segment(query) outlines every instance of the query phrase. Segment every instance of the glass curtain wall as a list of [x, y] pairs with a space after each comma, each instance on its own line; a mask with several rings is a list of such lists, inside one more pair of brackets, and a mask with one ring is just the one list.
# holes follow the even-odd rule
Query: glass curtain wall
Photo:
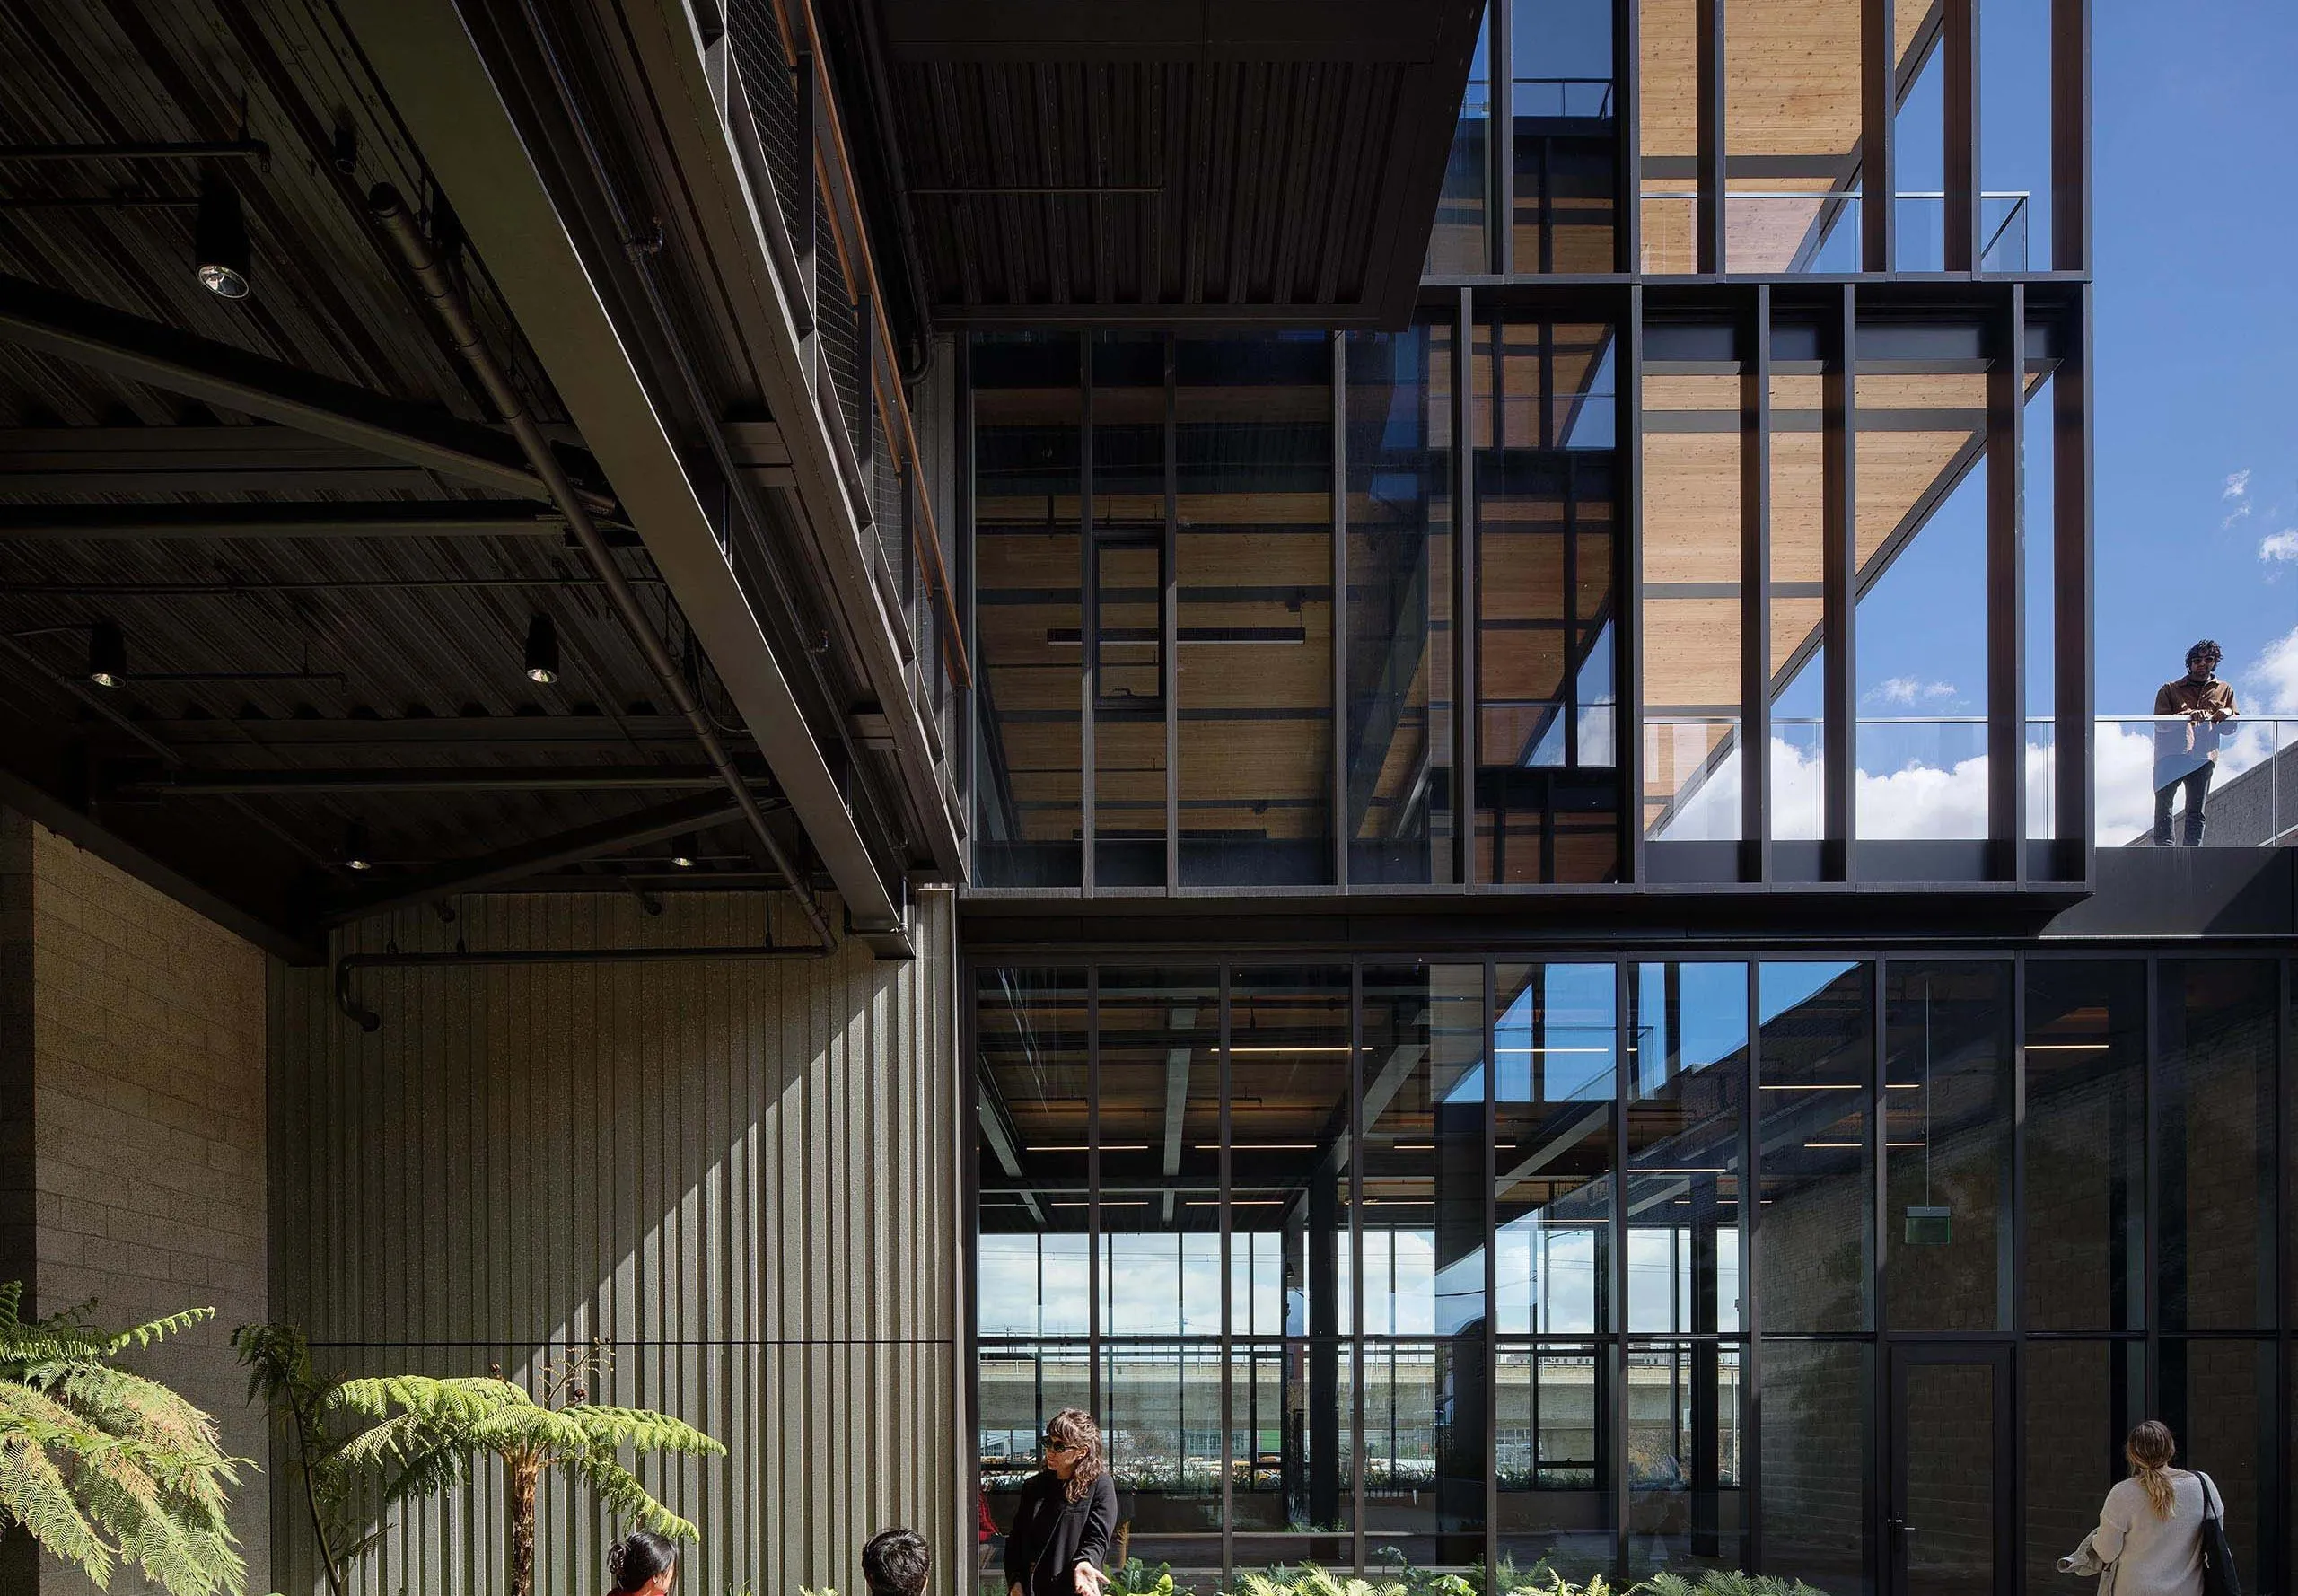
[[[1399, 334], [979, 338], [974, 342], [978, 888], [1110, 893], [1609, 881], [1619, 879], [1617, 343], [1613, 323], [1493, 316], [1468, 322], [1429, 316]], [[1464, 408], [1476, 514], [1468, 548], [1459, 536]], [[1472, 739], [1477, 781], [1454, 779]], [[1462, 394], [1464, 324], [1473, 387]]]
[[1527, 1579], [1542, 1565], [1572, 1578], [1748, 1566], [1852, 1594], [1954, 1582], [2060, 1591], [2055, 1563], [2090, 1527], [2136, 1418], [2162, 1416], [2223, 1487], [2250, 1587], [2283, 1591], [2285, 1374], [2293, 1327], [2279, 1311], [2276, 1103], [2298, 1088], [2283, 1041], [2290, 971], [2271, 959], [2049, 956], [1499, 960], [1368, 957], [1364, 962], [985, 968], [973, 976], [978, 1136], [977, 1379], [987, 1568], [1047, 1416], [1072, 1404], [1101, 1414], [1119, 1487], [1122, 1547], [1201, 1592], [1277, 1564]]

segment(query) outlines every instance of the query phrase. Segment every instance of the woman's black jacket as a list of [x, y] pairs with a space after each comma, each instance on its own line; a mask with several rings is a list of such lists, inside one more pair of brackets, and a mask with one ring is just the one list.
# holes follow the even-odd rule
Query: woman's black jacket
[[1073, 1568], [1081, 1560], [1101, 1565], [1106, 1557], [1117, 1521], [1118, 1502], [1114, 1482], [1105, 1469], [1078, 1501], [1066, 1500], [1064, 1481], [1050, 1470], [1040, 1470], [1024, 1483], [1004, 1551], [1007, 1586], [1021, 1585], [1027, 1596], [1074, 1596]]

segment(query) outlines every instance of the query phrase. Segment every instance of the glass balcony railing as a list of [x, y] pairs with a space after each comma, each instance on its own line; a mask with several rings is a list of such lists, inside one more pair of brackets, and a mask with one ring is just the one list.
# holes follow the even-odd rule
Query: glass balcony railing
[[[2298, 846], [2298, 717], [2244, 716], [2192, 740], [2185, 719], [2105, 715], [2096, 721], [2094, 742], [2094, 835], [2099, 847], [2152, 846], [2159, 840], [2157, 794], [2169, 785], [2169, 844], [2186, 846], [2189, 794], [2199, 785], [2205, 792], [2199, 846]], [[1855, 833], [1861, 840], [1969, 840], [1987, 837], [1988, 761], [1983, 717], [1863, 717], [1856, 723]], [[1742, 822], [1738, 720], [1706, 716], [1648, 718], [1643, 727], [1646, 836], [1656, 841], [1729, 841], [1740, 837]], [[1820, 837], [1824, 796], [1822, 724], [1813, 718], [1775, 721], [1768, 751], [1773, 839], [1806, 840]], [[2054, 722], [2039, 716], [2026, 724], [2024, 756], [2028, 837], [2044, 840], [2057, 836]], [[2206, 782], [2193, 776], [2206, 764]]]
[[[1730, 189], [1725, 197], [1725, 262], [1729, 272], [1751, 275], [1849, 274], [1862, 270], [1862, 193], [1859, 189]], [[1697, 189], [1653, 190], [1643, 193], [1642, 270], [1650, 275], [1696, 271]], [[1945, 270], [1946, 196], [1937, 191], [1908, 191], [1894, 197], [1899, 270]], [[2029, 264], [2029, 194], [2005, 191], [1981, 195], [1978, 240], [1981, 271], [2023, 272]]]

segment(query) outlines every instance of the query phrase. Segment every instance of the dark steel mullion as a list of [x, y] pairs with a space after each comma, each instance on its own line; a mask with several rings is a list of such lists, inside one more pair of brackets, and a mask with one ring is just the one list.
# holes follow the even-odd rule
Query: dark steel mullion
[[1486, 258], [1491, 269], [1504, 276], [1515, 272], [1513, 229], [1515, 162], [1513, 95], [1513, 4], [1496, 4], [1488, 6], [1490, 108], [1488, 149], [1493, 224]]
[[[958, 1157], [962, 1233], [972, 1241], [955, 1262], [966, 1311], [958, 1317], [960, 1367], [952, 1372], [960, 1385], [958, 1396], [965, 1430], [958, 1441], [968, 1495], [975, 1507], [974, 1521], [978, 1524], [983, 1510], [978, 1439], [980, 1434], [980, 1381], [979, 1315], [980, 1159], [978, 1151], [973, 1157]], [[960, 955], [956, 961], [957, 1026], [961, 1064], [956, 1094], [965, 1127], [980, 1126], [981, 1075], [974, 1063], [978, 1057], [979, 1001], [975, 969], [969, 957]], [[983, 1596], [978, 1559], [966, 1557], [959, 1561], [959, 1596]], [[1045, 1347], [1040, 1340], [1034, 1354], [1041, 1369]], [[1042, 1231], [1038, 1241], [1041, 1256]]]
[[1612, 1223], [1609, 1251], [1607, 1312], [1598, 1323], [1600, 1332], [1609, 1330], [1609, 1348], [1614, 1374], [1610, 1407], [1614, 1550], [1614, 1572], [1623, 1583], [1627, 1579], [1629, 1550], [1628, 1383], [1627, 1232], [1630, 1210], [1627, 1186], [1628, 1152], [1627, 1120], [1632, 1089], [1628, 1048], [1636, 1039], [1627, 1022], [1630, 1010], [1630, 965], [1623, 960], [1615, 963], [1615, 1097], [1611, 1126]]
[[[1498, 1337], [1496, 1318], [1497, 1151], [1496, 960], [1487, 956], [1482, 967], [1485, 1082], [1482, 1187], [1483, 1229], [1485, 1239], [1482, 1354], [1484, 1379], [1484, 1555], [1487, 1591], [1493, 1590], [1498, 1562], [1498, 1488], [1496, 1470]], [[1433, 1089], [1434, 1016], [1432, 1013], [1431, 1084]], [[1532, 1378], [1536, 1394], [1538, 1370], [1535, 1363]]]
[[1724, 110], [1727, 94], [1725, 77], [1725, 0], [1696, 0], [1695, 40], [1696, 87], [1696, 218], [1695, 269], [1701, 274], [1717, 274], [1725, 270], [1726, 172]]
[[1165, 883], [1168, 895], [1180, 890], [1180, 784], [1178, 733], [1178, 520], [1177, 366], [1175, 340], [1169, 334], [1162, 341], [1164, 392], [1163, 454], [1164, 517], [1162, 541], [1161, 692], [1163, 701], [1165, 750]]
[[[1642, 199], [1640, 114], [1639, 4], [1621, 3], [1613, 5], [1613, 105], [1617, 132], [1615, 160], [1618, 176], [1616, 191], [1615, 269], [1623, 274], [1641, 273]], [[2089, 0], [2057, 0], [2060, 4], [2086, 5]], [[1623, 432], [1620, 436], [1631, 439], [1635, 434]]]
[[1897, 43], [1891, 0], [1861, 0], [1862, 62], [1861, 90], [1862, 270], [1882, 274], [1891, 269], [1894, 251], [1896, 171], [1894, 126], [1896, 106]]
[[[2008, 1495], [2009, 1571], [2023, 1570], [2027, 1531], [2024, 1428], [2025, 1351], [2016, 1338], [2026, 1324], [2024, 1223], [2026, 1214], [2025, 1146], [2026, 1096], [2025, 1045], [2028, 1023], [2026, 966], [2022, 956], [2011, 960], [2011, 1152], [2008, 1187], [2011, 1198], [2007, 1215], [2007, 1236], [1998, 1235], [1998, 1326], [2013, 1337], [2006, 1349], [2008, 1388], [1999, 1422], [2012, 1460], [2007, 1484], [1998, 1484], [1997, 1492]], [[1998, 1577], [2022, 1587], [2023, 1576], [2014, 1573]]]
[[[1460, 356], [1455, 390], [1455, 443], [1454, 654], [1455, 830], [1460, 864], [1457, 878], [1465, 890], [1476, 890], [1478, 804], [1476, 788], [1476, 653], [1478, 618], [1475, 576], [1478, 520], [1473, 486], [1475, 451], [1471, 430], [1476, 361], [1472, 342], [1476, 325], [1470, 289], [1461, 288], [1458, 296], [1455, 343]], [[1494, 404], [1497, 402], [1495, 373]]]
[[1769, 764], [1771, 677], [1769, 432], [1770, 428], [1770, 285], [1758, 285], [1743, 327], [1741, 364], [1741, 729], [1742, 830], [1740, 876], [1744, 881], [1766, 882], [1771, 876]]
[[1234, 1550], [1233, 1394], [1232, 1388], [1234, 1338], [1232, 1179], [1232, 969], [1224, 961], [1218, 975], [1218, 1196], [1221, 1316], [1220, 1320], [1221, 1508], [1220, 1532], [1223, 1588], [1233, 1579]]
[[1081, 655], [1080, 659], [1081, 768], [1081, 878], [1083, 894], [1090, 898], [1096, 891], [1096, 713], [1098, 695], [1098, 656], [1101, 640], [1098, 602], [1098, 566], [1093, 513], [1093, 333], [1080, 333], [1080, 505]]
[[1986, 490], [1988, 811], [1992, 878], [2023, 885], [2027, 878], [2025, 750], [2025, 560], [2023, 538], [2024, 285], [2013, 283], [2004, 304], [1991, 311], [1992, 355], [1987, 379]]
[[976, 568], [977, 486], [974, 465], [975, 415], [970, 369], [971, 339], [961, 338], [955, 342], [954, 403], [956, 408], [952, 495], [964, 535], [952, 539], [952, 556], [955, 563], [961, 606], [962, 645], [969, 660], [968, 682], [958, 691], [954, 725], [954, 750], [962, 820], [963, 858], [969, 881], [978, 877], [971, 867], [980, 839], [980, 809], [977, 802], [976, 720], [977, 693], [985, 663], [978, 638]]
[[1823, 771], [1822, 879], [1855, 880], [1855, 668], [1856, 572], [1855, 423], [1856, 290], [1843, 285], [1823, 387]]
[[1347, 754], [1351, 713], [1347, 670], [1349, 638], [1346, 545], [1347, 527], [1345, 366], [1346, 334], [1329, 334], [1331, 462], [1329, 483], [1332, 529], [1330, 556], [1332, 590], [1330, 662], [1332, 713], [1329, 758], [1329, 800], [1332, 809], [1330, 879], [1343, 891], [1347, 886], [1351, 830], [1347, 776]]
[[2068, 314], [2073, 325], [2064, 329], [2062, 358], [2053, 376], [2053, 448], [2054, 846], [2059, 880], [2088, 883], [2092, 877], [2094, 743], [2092, 611], [2092, 440], [2090, 424], [2092, 322], [2088, 285], [2079, 289]]
[[1978, 0], [1943, 0], [1942, 49], [1945, 79], [1943, 87], [1944, 268], [1950, 272], [1976, 272], [1979, 267], [1979, 239], [1978, 165], [1978, 70], [1977, 29]]
[[1746, 966], [1747, 1062], [1742, 1094], [1743, 1158], [1740, 1247], [1741, 1329], [1746, 1339], [1742, 1371], [1743, 1414], [1749, 1441], [1741, 1450], [1742, 1512], [1748, 1569], [1763, 1572], [1761, 1493], [1761, 1351], [1757, 1239], [1760, 1223], [1761, 1131], [1760, 960], [1750, 957]]
[[2092, 185], [2091, 49], [2092, 28], [2090, 0], [2053, 0], [2051, 35], [2052, 193], [2052, 267], [2057, 270], [2087, 271], [2091, 259], [2092, 212], [2089, 197]]
[[1615, 757], [1619, 769], [1624, 879], [1632, 883], [1645, 880], [1645, 810], [1643, 680], [1645, 650], [1641, 555], [1643, 545], [1642, 350], [1643, 288], [1631, 285], [1616, 337], [1616, 492], [1626, 500], [1614, 513], [1626, 535], [1616, 537], [1616, 628]]
[[1101, 1324], [1100, 1089], [1099, 968], [1093, 965], [1087, 970], [1088, 1254], [1089, 1274], [1089, 1408], [1101, 1423], [1108, 1422], [1101, 1402], [1101, 1364], [1103, 1336]]
[[2161, 999], [2159, 955], [2149, 953], [2144, 960], [2145, 991], [2141, 1005], [2145, 1048], [2143, 1093], [2143, 1121], [2145, 1131], [2143, 1186], [2145, 1212], [2144, 1240], [2145, 1288], [2141, 1302], [2141, 1324], [2145, 1331], [2144, 1409], [2150, 1414], [2162, 1411], [2161, 1365], [2161, 1291], [2159, 1283], [2161, 1214], [2159, 1116], [2162, 1107], [2160, 1063]]
[[[2267, 1267], [2272, 1282], [2270, 1320], [2279, 1330], [2271, 1344], [2274, 1367], [2269, 1381], [2267, 1416], [2286, 1415], [2291, 1396], [2289, 1290], [2285, 1238], [2292, 1234], [2287, 1219], [2294, 1194], [2284, 1138], [2291, 1130], [2285, 1079], [2293, 1066], [2293, 992], [2289, 961], [2275, 960], [2276, 1014], [2272, 1032], [2276, 1045], [2269, 1118], [2273, 1128], [2274, 1241]], [[2273, 1478], [2261, 1482], [2260, 1501], [2287, 1504], [2292, 1458], [2292, 1425], [2274, 1422]], [[2291, 1540], [2285, 1512], [2276, 1511], [2259, 1514], [2267, 1531], [2261, 1557], [2267, 1570], [2287, 1571]], [[2260, 1585], [2271, 1583], [2262, 1572]]]
[[[1876, 1510], [1865, 1539], [1881, 1557], [1871, 1570], [1872, 1589], [1888, 1592], [1900, 1548], [1888, 1529], [1896, 1510], [1897, 1409], [1897, 1363], [1890, 1342], [1887, 1289], [1889, 1188], [1886, 1073], [1888, 958], [1879, 953], [1868, 968], [1871, 1055], [1867, 1090], [1866, 1131], [1871, 1154], [1873, 1210], [1867, 1233], [1862, 1239], [1867, 1256], [1863, 1286], [1868, 1296], [1874, 1355], [1871, 1373], [1873, 1443], [1869, 1469], [1870, 1500]], [[1878, 1470], [1875, 1458], [1889, 1460], [1890, 1466]]]
[[1363, 1172], [1365, 1157], [1365, 1127], [1363, 1112], [1364, 1076], [1364, 1017], [1363, 960], [1351, 960], [1349, 1127], [1350, 1139], [1348, 1241], [1351, 1260], [1350, 1278], [1354, 1299], [1348, 1317], [1351, 1381], [1350, 1425], [1352, 1469], [1351, 1540], [1353, 1567], [1361, 1574], [1365, 1562], [1366, 1451], [1364, 1435], [1364, 1358], [1367, 1293], [1364, 1276]]

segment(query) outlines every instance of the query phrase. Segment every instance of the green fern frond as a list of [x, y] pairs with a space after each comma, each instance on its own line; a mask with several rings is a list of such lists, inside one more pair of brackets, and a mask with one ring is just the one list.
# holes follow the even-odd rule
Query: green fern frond
[[636, 1521], [640, 1527], [676, 1540], [698, 1541], [698, 1528], [673, 1513], [653, 1495], [636, 1476], [606, 1455], [596, 1454], [570, 1460], [573, 1466], [589, 1482], [610, 1513]]
[[29, 1435], [0, 1432], [0, 1530], [13, 1523], [22, 1525], [43, 1548], [57, 1558], [78, 1568], [96, 1587], [108, 1589], [114, 1555], [83, 1510], [61, 1468]]

